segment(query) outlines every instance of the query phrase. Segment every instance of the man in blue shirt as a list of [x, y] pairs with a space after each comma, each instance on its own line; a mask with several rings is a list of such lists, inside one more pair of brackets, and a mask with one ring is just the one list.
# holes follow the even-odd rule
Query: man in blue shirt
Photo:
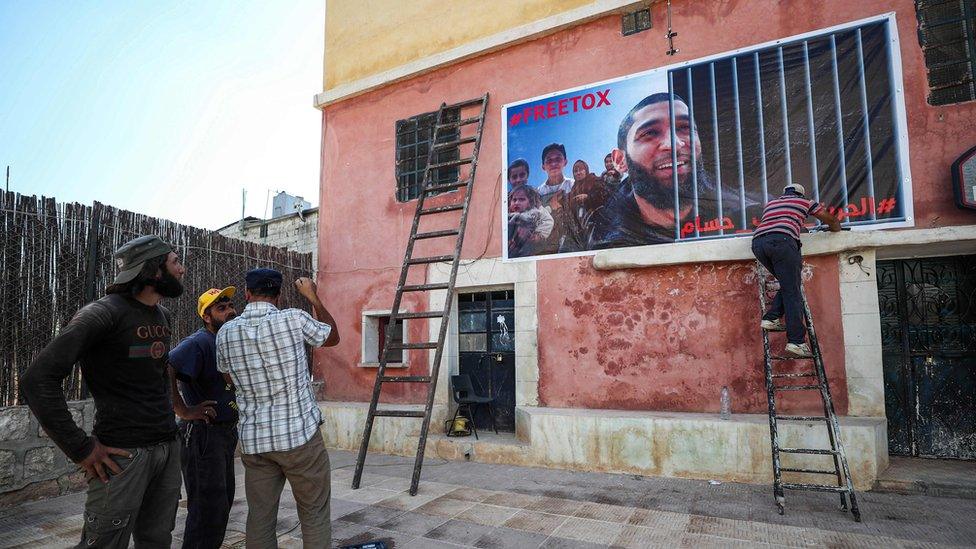
[[187, 514], [184, 535], [183, 549], [218, 549], [223, 541], [235, 490], [234, 455], [238, 440], [237, 430], [238, 412], [233, 389], [216, 369], [215, 337], [222, 325], [238, 315], [231, 300], [236, 291], [233, 286], [222, 289], [210, 289], [199, 297], [197, 311], [205, 326], [187, 337], [169, 353], [175, 412], [180, 419], [180, 430], [183, 440], [181, 456], [183, 477], [187, 493]]

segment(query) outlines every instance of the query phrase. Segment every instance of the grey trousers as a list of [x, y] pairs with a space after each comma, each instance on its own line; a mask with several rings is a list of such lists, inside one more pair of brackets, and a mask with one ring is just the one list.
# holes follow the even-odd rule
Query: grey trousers
[[296, 501], [304, 548], [331, 548], [330, 500], [331, 494], [330, 469], [329, 458], [320, 433], [316, 432], [308, 442], [292, 450], [257, 454], [242, 454], [241, 458], [245, 469], [245, 489], [248, 506], [246, 529], [246, 548], [251, 549], [277, 548], [276, 532], [277, 518], [280, 497], [286, 478], [290, 485]]
[[90, 480], [85, 507], [82, 539], [76, 548], [127, 548], [131, 537], [136, 548], [170, 548], [177, 507], [181, 493], [180, 446], [175, 437], [173, 441], [146, 447], [124, 448], [132, 454], [131, 458], [112, 456], [122, 469], [120, 473], [111, 475], [107, 484], [97, 478]]

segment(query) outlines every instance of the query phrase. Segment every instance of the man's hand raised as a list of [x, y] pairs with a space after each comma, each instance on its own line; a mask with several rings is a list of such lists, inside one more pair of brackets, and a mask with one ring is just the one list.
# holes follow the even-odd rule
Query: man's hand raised
[[295, 280], [295, 287], [299, 294], [309, 299], [316, 295], [317, 288], [315, 282], [306, 277], [302, 277]]
[[94, 445], [91, 453], [83, 460], [79, 464], [85, 471], [88, 478], [98, 478], [103, 482], [108, 482], [109, 478], [107, 469], [116, 475], [123, 471], [118, 465], [110, 456], [117, 455], [131, 458], [132, 454], [128, 451], [112, 447], [104, 446], [96, 439], [94, 439]]

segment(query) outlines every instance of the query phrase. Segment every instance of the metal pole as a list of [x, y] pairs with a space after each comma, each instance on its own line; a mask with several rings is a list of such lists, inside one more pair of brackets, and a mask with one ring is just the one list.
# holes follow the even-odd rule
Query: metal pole
[[85, 288], [85, 304], [95, 301], [97, 295], [96, 280], [98, 269], [98, 262], [99, 256], [98, 252], [101, 206], [98, 202], [94, 202], [91, 211], [87, 237], [88, 255], [86, 269]]

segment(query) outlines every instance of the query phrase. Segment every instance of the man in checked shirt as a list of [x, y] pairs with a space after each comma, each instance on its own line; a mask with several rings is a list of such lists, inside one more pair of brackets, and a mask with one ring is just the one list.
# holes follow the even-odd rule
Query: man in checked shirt
[[330, 512], [330, 462], [319, 429], [322, 419], [311, 386], [305, 344], [317, 347], [335, 345], [340, 341], [336, 322], [317, 296], [315, 283], [306, 277], [295, 280], [296, 289], [313, 307], [317, 320], [301, 309], [277, 309], [282, 282], [281, 272], [263, 268], [249, 271], [245, 276], [247, 305], [241, 315], [225, 324], [216, 335], [217, 369], [235, 385], [240, 418], [238, 426], [245, 476], [245, 490], [248, 507], [246, 530], [246, 547], [276, 547], [276, 528], [279, 498], [287, 478], [295, 497], [305, 547], [329, 547], [331, 543]]

